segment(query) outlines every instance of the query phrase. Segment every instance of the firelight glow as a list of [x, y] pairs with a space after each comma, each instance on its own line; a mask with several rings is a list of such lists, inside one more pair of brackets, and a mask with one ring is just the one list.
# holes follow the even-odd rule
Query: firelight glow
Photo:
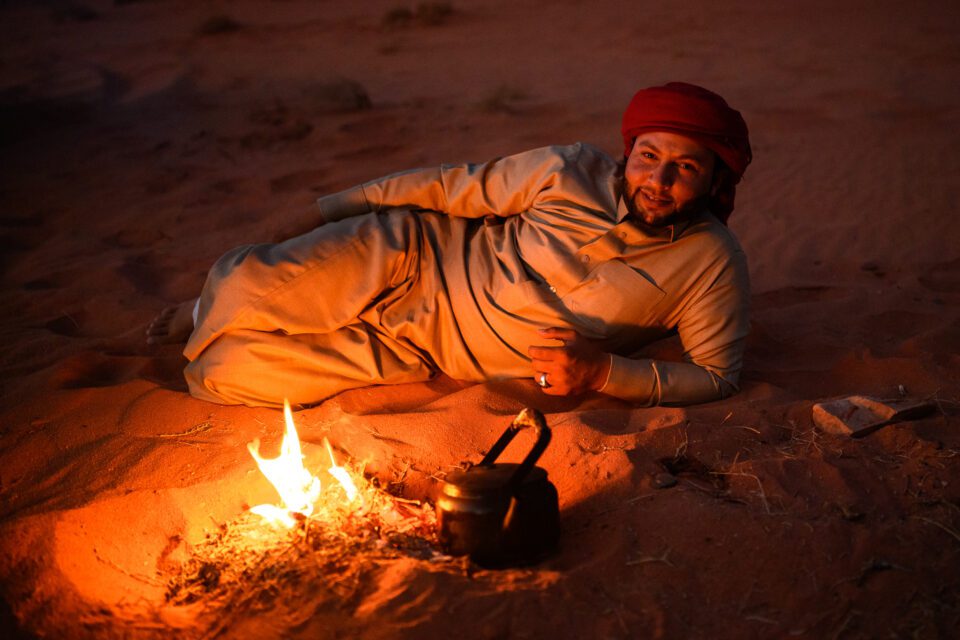
[[344, 467], [337, 465], [332, 448], [328, 440], [324, 437], [324, 443], [328, 451], [331, 461], [331, 466], [328, 470], [331, 475], [339, 481], [346, 494], [348, 501], [352, 502], [357, 498], [359, 494], [358, 490], [349, 473]]
[[297, 513], [308, 517], [313, 511], [315, 503], [320, 496], [321, 486], [320, 480], [304, 468], [299, 438], [293, 421], [289, 402], [284, 398], [284, 414], [286, 429], [281, 446], [280, 455], [273, 459], [265, 459], [259, 455], [259, 438], [248, 444], [248, 449], [260, 470], [276, 489], [281, 499], [281, 506], [262, 504], [249, 509], [274, 524], [280, 524], [290, 528], [297, 523], [290, 513]]

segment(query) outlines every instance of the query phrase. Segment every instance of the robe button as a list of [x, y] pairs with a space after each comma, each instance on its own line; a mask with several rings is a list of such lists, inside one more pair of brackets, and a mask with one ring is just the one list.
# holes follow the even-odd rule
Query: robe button
[[557, 290], [555, 286], [550, 286], [549, 289], [552, 293], [556, 294]]
[[627, 234], [625, 231], [621, 231], [619, 234], [622, 239], [626, 239], [627, 235]]
[[581, 260], [583, 263], [587, 263], [590, 261], [590, 257], [587, 255], [583, 255], [582, 257], [581, 255]]

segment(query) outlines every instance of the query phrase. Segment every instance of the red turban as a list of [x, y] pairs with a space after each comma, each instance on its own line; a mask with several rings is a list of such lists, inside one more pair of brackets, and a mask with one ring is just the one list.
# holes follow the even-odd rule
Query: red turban
[[667, 85], [639, 90], [633, 97], [623, 116], [622, 131], [625, 148], [624, 154], [628, 157], [638, 134], [650, 131], [665, 131], [680, 134], [693, 140], [716, 153], [733, 174], [724, 180], [717, 192], [711, 199], [710, 209], [724, 224], [734, 208], [735, 189], [752, 157], [747, 126], [740, 113], [730, 107], [722, 97], [699, 86], [674, 81]]

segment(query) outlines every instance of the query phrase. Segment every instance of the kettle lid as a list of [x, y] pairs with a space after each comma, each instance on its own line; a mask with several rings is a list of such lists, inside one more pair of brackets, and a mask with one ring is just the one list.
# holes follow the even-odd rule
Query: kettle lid
[[[447, 475], [444, 482], [443, 493], [453, 497], [476, 498], [508, 492], [517, 469], [521, 465], [513, 463], [498, 463], [490, 465], [478, 465], [464, 471], [454, 471]], [[543, 468], [534, 466], [522, 480], [520, 486], [536, 482], [544, 482], [547, 478], [547, 472]]]

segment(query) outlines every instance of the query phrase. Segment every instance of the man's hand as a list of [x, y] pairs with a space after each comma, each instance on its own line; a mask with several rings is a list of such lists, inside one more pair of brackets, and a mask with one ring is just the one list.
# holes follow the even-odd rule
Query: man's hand
[[571, 329], [553, 327], [537, 331], [542, 337], [560, 341], [562, 346], [549, 347], [539, 346], [529, 346], [528, 351], [536, 380], [542, 380], [541, 374], [546, 374], [546, 386], [542, 385], [545, 393], [552, 395], [564, 395], [577, 394], [592, 390], [599, 390], [606, 381], [611, 363], [610, 355], [602, 351], [592, 342]]

